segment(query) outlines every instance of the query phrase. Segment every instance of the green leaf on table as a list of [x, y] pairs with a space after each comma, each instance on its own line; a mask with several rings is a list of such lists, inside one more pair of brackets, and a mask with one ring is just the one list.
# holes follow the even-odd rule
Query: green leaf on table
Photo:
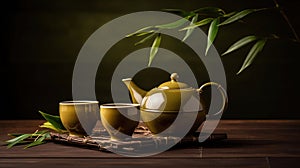
[[218, 26], [220, 18], [219, 20], [219, 18], [215, 18], [211, 23], [209, 28], [208, 35], [207, 45], [205, 53], [206, 56], [211, 46], [215, 39], [218, 32], [219, 27]]
[[17, 136], [14, 138], [6, 141], [7, 145], [7, 148], [10, 148], [16, 145], [17, 144], [29, 144], [24, 148], [27, 148], [41, 144], [45, 143], [45, 139], [51, 139], [50, 132], [46, 130], [38, 131], [37, 129], [34, 133], [28, 134], [8, 134], [12, 136]]
[[[51, 138], [50, 133], [49, 131], [45, 130], [40, 131], [36, 130], [34, 133], [28, 134], [13, 133], [8, 135], [16, 137], [6, 141], [7, 145], [7, 148], [10, 148], [17, 144], [20, 144], [32, 142], [24, 148], [27, 148], [39, 145], [45, 143], [45, 139], [47, 139]], [[46, 128], [48, 128], [54, 130], [58, 132], [62, 132], [66, 131], [63, 125], [62, 124], [59, 116], [56, 116], [52, 115], [39, 111], [39, 113], [48, 121], [39, 127]], [[34, 140], [32, 143], [33, 138]]]
[[31, 137], [32, 134], [23, 134], [19, 136], [12, 139], [6, 141], [7, 145], [8, 143], [7, 148], [10, 148], [19, 143], [21, 143], [26, 139], [30, 137]]
[[258, 41], [257, 41], [250, 50], [241, 68], [237, 73], [238, 74], [242, 72], [243, 70], [249, 66], [250, 66], [254, 59], [257, 55], [263, 48], [267, 40], [266, 39], [262, 39]]
[[23, 135], [23, 133], [9, 133], [8, 136], [16, 137], [19, 136]]
[[45, 130], [40, 131], [36, 130], [32, 135], [32, 137], [37, 137], [49, 131]]
[[222, 56], [234, 51], [244, 46], [249, 43], [254, 41], [257, 40], [257, 37], [253, 35], [249, 35], [251, 36], [247, 36], [239, 40], [229, 47], [228, 50], [223, 53]]
[[126, 35], [126, 37], [130, 37], [136, 35], [140, 35], [138, 34], [144, 33], [148, 31], [151, 31], [155, 28], [152, 26], [148, 26], [143, 28], [142, 28], [138, 30], [133, 33]]
[[150, 66], [154, 58], [158, 51], [161, 41], [161, 34], [159, 33], [153, 42], [152, 46], [151, 46], [149, 59], [148, 66]]
[[39, 126], [39, 127], [43, 128], [47, 128], [53, 130], [57, 132], [64, 132], [64, 130], [59, 129], [55, 127], [49, 122], [48, 121], [46, 122]]
[[64, 126], [63, 125], [59, 116], [52, 115], [39, 111], [39, 112], [47, 121], [53, 125], [56, 129], [65, 130]]
[[192, 16], [188, 16], [186, 17], [173, 22], [167, 24], [157, 25], [156, 24], [155, 28], [166, 29], [173, 29], [181, 26], [188, 21], [188, 19]]
[[[40, 131], [36, 130], [35, 132], [31, 134], [32, 137], [36, 136], [40, 134], [42, 134], [48, 131], [44, 130]], [[25, 134], [23, 133], [9, 133], [8, 136], [17, 137]]]
[[229, 24], [238, 20], [246, 16], [251, 13], [256, 12], [254, 11], [258, 11], [258, 9], [246, 9], [242, 11], [241, 11], [230, 17], [218, 25], [219, 26], [220, 26], [224, 25]]
[[38, 134], [36, 136], [38, 137], [42, 135], [44, 135], [46, 139], [50, 139], [51, 138], [50, 133], [48, 130], [44, 130], [42, 131], [38, 131]]
[[49, 137], [50, 137], [50, 133], [48, 133], [50, 132], [44, 133], [37, 137], [35, 141], [34, 141], [28, 145], [23, 148], [25, 149], [35, 146], [40, 145], [45, 143], [45, 141], [44, 140]]
[[186, 27], [179, 30], [180, 31], [186, 30], [189, 29], [193, 29], [197, 27], [205, 25], [209, 23], [213, 20], [215, 19], [212, 18], [206, 18], [200, 21], [190, 25]]
[[[195, 28], [189, 28], [191, 29], [187, 29], [185, 36], [182, 41], [184, 41], [191, 35]], [[192, 22], [191, 20], [190, 25], [194, 25], [195, 22], [197, 22], [198, 16], [198, 14], [197, 14], [192, 18]]]
[[138, 42], [134, 44], [137, 45], [138, 45], [147, 41], [148, 40], [149, 40], [153, 37], [154, 37], [156, 33], [151, 33], [151, 34], [147, 36]]
[[23, 140], [30, 137], [32, 135], [30, 134], [22, 134], [12, 139], [6, 141], [6, 143], [12, 143], [18, 141]]
[[25, 149], [35, 146], [40, 145], [46, 143], [45, 140], [44, 142], [42, 138], [38, 139], [38, 140], [33, 142], [23, 148]]

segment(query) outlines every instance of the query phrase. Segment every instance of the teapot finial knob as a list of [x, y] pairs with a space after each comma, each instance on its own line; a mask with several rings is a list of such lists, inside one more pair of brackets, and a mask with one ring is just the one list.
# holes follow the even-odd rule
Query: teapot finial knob
[[176, 73], [172, 73], [170, 77], [171, 79], [171, 81], [177, 81], [179, 77], [180, 76]]

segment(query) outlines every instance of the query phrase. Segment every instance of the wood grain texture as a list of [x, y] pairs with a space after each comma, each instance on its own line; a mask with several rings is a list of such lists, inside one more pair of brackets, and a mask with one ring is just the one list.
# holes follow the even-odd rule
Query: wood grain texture
[[[299, 167], [300, 153], [300, 147], [299, 143], [300, 139], [300, 121], [296, 120], [221, 120], [214, 133], [227, 133], [228, 139], [223, 141], [211, 143], [205, 143], [200, 146], [195, 146], [175, 148], [154, 156], [137, 158], [131, 158], [111, 153], [65, 145], [52, 143], [52, 142], [39, 146], [24, 150], [22, 145], [9, 149], [4, 146], [0, 146], [0, 167], [36, 167], [40, 167], [45, 164], [50, 167], [57, 165], [61, 167], [71, 167], [75, 165], [78, 167], [88, 166], [89, 167], [146, 167], [164, 166], [181, 167], [185, 166], [194, 167], [261, 167], [271, 168], [286, 167]], [[0, 140], [8, 140], [7, 134], [17, 132], [24, 133], [33, 132], [38, 128], [37, 126], [44, 122], [41, 120], [4, 120], [0, 122]]]
[[240, 158], [218, 159], [157, 159], [111, 159], [69, 159], [65, 158], [61, 159], [37, 159], [34, 158], [30, 159], [13, 159], [15, 160], [7, 159], [0, 159], [0, 166], [7, 167], [20, 167], [24, 168], [41, 167], [63, 167], [61, 168], [70, 167], [76, 165], [76, 167], [82, 167], [97, 168], [101, 167], [110, 168], [130, 168], [135, 167], [152, 168], [167, 166], [175, 168], [180, 167], [187, 166], [190, 168], [208, 167], [221, 168], [231, 168], [235, 167], [252, 168], [268, 168], [268, 164], [264, 158]]

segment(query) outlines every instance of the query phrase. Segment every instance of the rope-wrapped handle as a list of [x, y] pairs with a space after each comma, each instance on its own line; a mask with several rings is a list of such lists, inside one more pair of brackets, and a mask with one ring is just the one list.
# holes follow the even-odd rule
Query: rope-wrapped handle
[[196, 90], [200, 93], [204, 92], [203, 91], [203, 87], [204, 88], [208, 86], [216, 86], [219, 91], [221, 94], [223, 99], [222, 106], [220, 110], [213, 115], [217, 115], [223, 112], [227, 107], [228, 103], [228, 99], [226, 90], [219, 84], [215, 82], [208, 82], [204, 84], [198, 89]]

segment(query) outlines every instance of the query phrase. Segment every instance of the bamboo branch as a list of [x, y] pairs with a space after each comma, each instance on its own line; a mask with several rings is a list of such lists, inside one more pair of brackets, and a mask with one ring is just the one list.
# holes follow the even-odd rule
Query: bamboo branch
[[278, 0], [273, 0], [274, 4], [275, 3], [277, 9], [278, 7], [280, 14], [281, 12], [282, 17], [284, 18], [293, 34], [297, 42], [300, 42], [299, 36], [297, 34], [291, 23], [288, 18], [284, 11], [280, 8], [280, 6], [277, 1]]

